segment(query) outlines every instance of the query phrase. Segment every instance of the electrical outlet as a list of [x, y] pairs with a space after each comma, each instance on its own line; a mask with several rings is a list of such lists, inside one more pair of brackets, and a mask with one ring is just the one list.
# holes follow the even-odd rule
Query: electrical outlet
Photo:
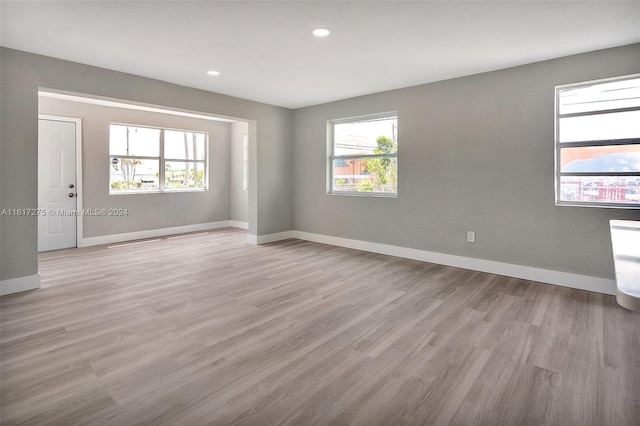
[[467, 242], [474, 243], [475, 241], [475, 232], [473, 231], [468, 231], [467, 234]]

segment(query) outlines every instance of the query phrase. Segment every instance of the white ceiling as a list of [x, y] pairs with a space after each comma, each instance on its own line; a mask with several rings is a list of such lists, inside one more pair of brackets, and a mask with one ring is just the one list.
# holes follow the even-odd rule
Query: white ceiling
[[[457, 77], [600, 49], [640, 42], [640, 1], [509, 2], [351, 1], [230, 2], [208, 1], [52, 2], [2, 1], [0, 5], [1, 23], [0, 42], [3, 46], [153, 78], [192, 87], [291, 108], [296, 108], [376, 92]], [[328, 27], [333, 33], [322, 39], [310, 35], [315, 27]], [[222, 72], [217, 78], [206, 75], [208, 68]]]

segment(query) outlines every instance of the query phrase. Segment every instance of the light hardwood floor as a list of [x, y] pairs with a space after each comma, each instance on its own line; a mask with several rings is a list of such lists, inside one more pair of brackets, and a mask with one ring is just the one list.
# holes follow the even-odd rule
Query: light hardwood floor
[[248, 245], [243, 231], [229, 229], [108, 248], [104, 246], [40, 254], [41, 290], [1, 298], [1, 424], [76, 424], [101, 425], [162, 424], [180, 425], [217, 424], [335, 424], [638, 425], [640, 421], [640, 316], [618, 307], [613, 297], [516, 279], [295, 240], [260, 246]]

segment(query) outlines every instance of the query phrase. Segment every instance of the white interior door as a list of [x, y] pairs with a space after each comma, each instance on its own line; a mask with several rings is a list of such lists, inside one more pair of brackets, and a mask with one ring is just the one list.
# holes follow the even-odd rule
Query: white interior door
[[39, 119], [38, 196], [38, 207], [40, 212], [38, 227], [38, 245], [39, 251], [76, 247], [76, 211], [77, 207], [76, 196], [77, 192], [76, 171], [76, 123], [72, 122], [47, 119]]

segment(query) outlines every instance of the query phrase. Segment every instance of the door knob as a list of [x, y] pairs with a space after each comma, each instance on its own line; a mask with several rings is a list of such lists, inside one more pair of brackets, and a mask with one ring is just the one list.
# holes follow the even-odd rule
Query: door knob
[[72, 198], [73, 197], [76, 195], [73, 193], [69, 193], [68, 196]]

